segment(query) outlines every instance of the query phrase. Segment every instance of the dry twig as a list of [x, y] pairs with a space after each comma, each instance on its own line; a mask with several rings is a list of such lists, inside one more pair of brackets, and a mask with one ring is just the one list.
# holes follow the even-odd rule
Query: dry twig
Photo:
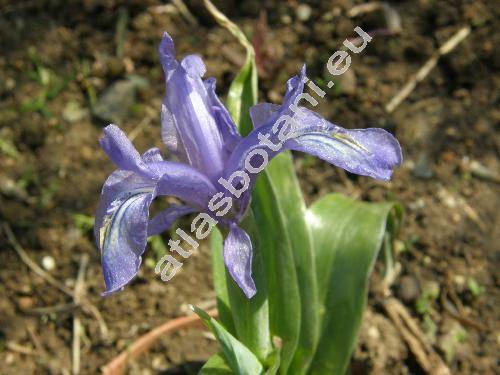
[[[441, 304], [444, 308], [447, 314], [456, 320], [463, 325], [471, 327], [481, 332], [488, 332], [488, 327], [481, 323], [474, 320], [470, 317], [465, 312], [462, 304], [455, 291], [448, 282], [444, 290], [440, 295]], [[446, 298], [449, 297], [450, 299]]]
[[28, 324], [26, 327], [29, 336], [36, 350], [38, 356], [42, 356], [44, 358], [48, 358], [47, 352], [46, 351], [41, 342], [39, 337], [32, 326]]
[[[80, 373], [80, 348], [81, 328], [81, 324], [80, 319], [76, 311], [73, 316], [73, 330], [72, 353], [72, 374], [77, 375]], [[79, 305], [85, 293], [85, 277], [86, 269], [88, 262], [88, 254], [82, 254], [73, 294], [73, 300], [76, 305]]]
[[462, 161], [462, 168], [466, 171], [470, 172], [474, 176], [485, 180], [494, 182], [500, 185], [500, 174], [497, 172], [483, 165], [479, 162], [475, 160], [467, 160]]
[[3, 225], [4, 232], [6, 233], [8, 241], [24, 263], [36, 274], [47, 282], [61, 291], [66, 294], [72, 296], [73, 291], [60, 282], [51, 275], [45, 271], [33, 261], [21, 246], [17, 240], [10, 227], [5, 221]]
[[392, 321], [405, 341], [423, 370], [430, 374], [441, 375], [452, 375], [450, 370], [428, 342], [415, 321], [408, 312], [404, 306], [396, 298], [388, 298], [383, 305], [389, 317]]
[[393, 112], [398, 105], [409, 96], [419, 82], [423, 81], [434, 67], [436, 66], [439, 59], [450, 52], [471, 33], [471, 28], [468, 26], [462, 28], [456, 33], [438, 49], [403, 87], [389, 102], [385, 107], [386, 111], [389, 113]]
[[129, 134], [128, 138], [132, 141], [149, 125], [150, 125], [153, 119], [156, 115], [156, 110], [153, 108], [148, 106], [145, 110], [145, 115], [143, 119]]
[[65, 312], [70, 312], [80, 307], [73, 302], [69, 302], [71, 303], [67, 303], [59, 304], [51, 306], [37, 307], [30, 309], [26, 311], [27, 314], [36, 315], [42, 315], [55, 314]]
[[198, 24], [197, 20], [189, 10], [182, 0], [172, 0], [172, 4], [176, 7], [181, 15], [187, 22], [190, 26], [196, 27], [199, 25]]
[[10, 351], [26, 355], [37, 355], [37, 354], [32, 348], [21, 345], [11, 341], [7, 341], [5, 344], [5, 348]]
[[[73, 290], [67, 287], [45, 271], [33, 261], [22, 247], [17, 240], [8, 223], [3, 222], [2, 225], [8, 241], [24, 263], [36, 274], [48, 283], [67, 295], [73, 298]], [[108, 331], [107, 326], [99, 311], [89, 300], [84, 297], [81, 298], [80, 304], [85, 312], [92, 315], [96, 320], [98, 322], [102, 338], [107, 337]]]
[[[167, 333], [176, 331], [180, 329], [202, 323], [200, 319], [197, 315], [192, 314], [192, 315], [180, 317], [165, 323], [155, 328], [137, 339], [133, 344], [102, 368], [103, 375], [119, 375], [123, 374], [126, 368], [128, 361], [137, 358], [146, 351], [162, 336]], [[211, 317], [216, 317], [217, 313], [216, 309], [213, 309], [207, 312]]]
[[383, 7], [383, 3], [378, 1], [372, 1], [374, 2], [370, 2], [357, 5], [353, 7], [347, 12], [347, 16], [352, 18], [358, 16], [362, 14], [373, 12], [382, 8]]

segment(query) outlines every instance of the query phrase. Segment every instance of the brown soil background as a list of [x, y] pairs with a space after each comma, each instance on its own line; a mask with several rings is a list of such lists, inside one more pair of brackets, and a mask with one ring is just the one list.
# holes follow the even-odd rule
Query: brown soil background
[[[336, 88], [329, 90], [318, 111], [331, 121], [349, 128], [382, 127], [394, 133], [403, 145], [405, 162], [388, 184], [346, 174], [319, 160], [297, 154], [296, 165], [308, 204], [325, 193], [337, 191], [368, 201], [395, 199], [405, 204], [405, 224], [398, 244], [400, 273], [391, 290], [404, 303], [435, 350], [455, 374], [492, 374], [498, 371], [499, 327], [499, 139], [500, 35], [498, 31], [499, 8], [497, 1], [421, 0], [390, 3], [402, 19], [402, 32], [397, 35], [376, 37], [354, 61]], [[41, 266], [43, 257], [50, 256], [56, 263], [50, 274], [70, 288], [74, 286], [81, 254], [88, 253], [90, 261], [86, 279], [87, 297], [99, 308], [110, 330], [108, 337], [101, 338], [96, 320], [80, 312], [85, 334], [82, 343], [82, 374], [92, 374], [145, 332], [170, 319], [186, 314], [187, 303], [198, 304], [213, 300], [209, 248], [205, 244], [184, 266], [181, 273], [165, 285], [148, 266], [158, 257], [150, 248], [138, 278], [122, 292], [106, 299], [99, 297], [103, 289], [99, 255], [91, 233], [74, 215], [93, 215], [103, 181], [114, 168], [97, 145], [103, 124], [89, 114], [89, 88], [98, 94], [129, 73], [147, 78], [150, 86], [140, 89], [128, 114], [119, 124], [128, 133], [134, 132], [136, 146], [141, 152], [154, 145], [161, 147], [159, 112], [164, 83], [156, 51], [163, 29], [173, 36], [179, 56], [195, 52], [205, 59], [208, 75], [217, 77], [219, 93], [223, 96], [244, 58], [243, 51], [226, 31], [215, 25], [198, 1], [185, 2], [194, 19], [181, 15], [176, 6], [149, 1], [53, 1], [0, 1], [0, 221], [8, 223], [31, 258]], [[357, 25], [368, 31], [386, 27], [381, 10], [350, 18], [347, 12], [361, 1], [225, 1], [214, 2], [250, 35], [258, 35], [261, 73], [260, 101], [281, 101], [285, 82], [305, 61], [309, 77], [318, 82], [325, 80], [325, 63]], [[63, 374], [71, 372], [72, 311], [58, 312], [50, 308], [72, 300], [33, 274], [15, 253], [2, 230], [0, 237], [0, 374]], [[363, 326], [352, 364], [354, 374], [421, 374], [422, 369], [383, 309], [378, 275], [375, 271]], [[148, 354], [130, 366], [130, 374], [195, 373], [190, 364], [205, 360], [218, 349], [216, 343], [201, 330], [187, 330], [163, 337]], [[391, 115], [383, 107], [442, 43], [466, 24], [472, 27], [471, 35], [440, 63]], [[43, 86], [35, 80], [35, 62], [66, 84], [38, 110], [25, 104], [39, 97]], [[121, 14], [129, 14], [121, 59], [116, 57], [116, 26]], [[477, 162], [491, 173], [478, 172]], [[267, 28], [262, 20], [262, 14], [267, 15]], [[31, 353], [20, 354], [19, 347]]]

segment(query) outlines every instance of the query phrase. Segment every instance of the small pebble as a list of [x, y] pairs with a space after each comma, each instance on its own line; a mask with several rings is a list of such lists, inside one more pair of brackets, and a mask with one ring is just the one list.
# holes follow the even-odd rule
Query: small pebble
[[466, 280], [465, 276], [461, 275], [455, 275], [453, 278], [454, 283], [461, 289], [465, 286]]
[[429, 159], [426, 153], [421, 153], [419, 156], [412, 172], [414, 176], [420, 179], [428, 179], [433, 177], [434, 175]]
[[54, 258], [50, 256], [44, 256], [42, 259], [42, 266], [45, 270], [50, 271], [51, 271], [55, 268], [56, 264]]
[[420, 198], [415, 201], [408, 204], [408, 207], [413, 211], [419, 210], [425, 208], [426, 204], [424, 200], [421, 198]]
[[311, 7], [309, 5], [305, 4], [301, 4], [297, 6], [296, 11], [296, 15], [299, 20], [303, 22], [306, 22], [310, 18], [312, 11]]
[[16, 82], [13, 78], [9, 77], [8, 77], [5, 82], [5, 88], [10, 91], [14, 89], [16, 85]]
[[350, 95], [354, 95], [356, 91], [357, 83], [357, 78], [353, 70], [351, 69], [352, 70], [348, 70], [343, 74], [337, 77], [337, 81], [340, 86], [341, 90], [342, 93], [345, 94]]
[[415, 277], [408, 275], [401, 277], [401, 278], [398, 284], [397, 295], [401, 300], [407, 303], [414, 301], [420, 294], [420, 286], [418, 281]]
[[283, 99], [281, 95], [277, 92], [273, 90], [270, 90], [267, 94], [268, 97], [271, 102], [279, 102]]
[[34, 298], [26, 296], [22, 296], [17, 299], [17, 304], [20, 310], [24, 311], [28, 310], [34, 306], [35, 302]]
[[158, 370], [165, 369], [167, 366], [167, 364], [164, 356], [157, 355], [159, 356], [154, 356], [152, 361], [151, 362], [151, 366], [154, 368], [152, 369]]
[[286, 25], [290, 25], [292, 23], [292, 19], [288, 14], [287, 16], [286, 14], [281, 16], [281, 22]]
[[5, 362], [7, 365], [11, 365], [14, 362], [15, 358], [14, 354], [12, 353], [7, 353], [5, 357]]
[[77, 122], [81, 120], [86, 116], [87, 112], [87, 110], [81, 107], [79, 103], [76, 101], [69, 101], [64, 108], [62, 114], [63, 119], [71, 123]]
[[377, 327], [373, 326], [371, 326], [368, 330], [368, 336], [376, 340], [380, 339], [380, 332]]

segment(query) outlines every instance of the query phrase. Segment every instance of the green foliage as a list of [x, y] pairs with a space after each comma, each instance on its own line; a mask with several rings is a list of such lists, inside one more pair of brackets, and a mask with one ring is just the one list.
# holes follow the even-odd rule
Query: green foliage
[[258, 178], [252, 197], [252, 210], [255, 215], [255, 231], [251, 236], [254, 246], [263, 256], [266, 284], [268, 292], [269, 306], [269, 324], [271, 335], [280, 337], [282, 341], [280, 370], [285, 374], [297, 347], [300, 331], [301, 312], [300, 305], [300, 297], [294, 259], [288, 229], [285, 222], [285, 216], [279, 204], [277, 191], [273, 188], [270, 177], [265, 173]]
[[[248, 299], [243, 293], [228, 273], [223, 263], [222, 253], [223, 249], [222, 242], [211, 250], [219, 253], [218, 257], [220, 264], [217, 268], [225, 273], [226, 289], [223, 296], [218, 299], [226, 298], [225, 292], [227, 293], [228, 303], [234, 325], [237, 338], [253, 351], [261, 361], [265, 361], [272, 351], [269, 317], [269, 304], [267, 282], [265, 278], [265, 273], [263, 256], [262, 251], [266, 248], [257, 241], [253, 243], [253, 278], [258, 292], [252, 299]], [[242, 225], [252, 239], [259, 238], [255, 228], [254, 218], [251, 212]], [[214, 279], [218, 279], [223, 276], [214, 275]]]
[[13, 143], [8, 139], [4, 138], [0, 136], [0, 153], [15, 159], [19, 157], [19, 152]]
[[310, 231], [305, 219], [306, 207], [294, 169], [291, 153], [287, 152], [277, 156], [268, 166], [266, 172], [266, 177], [269, 181], [273, 191], [272, 197], [267, 191], [263, 193], [271, 200], [276, 200], [289, 237], [299, 292], [300, 318], [300, 328], [298, 341], [289, 373], [301, 373], [308, 365], [314, 352], [319, 336], [319, 315], [316, 307], [318, 302], [317, 285], [315, 274], [315, 266]]
[[156, 265], [160, 260], [167, 252], [167, 248], [163, 239], [160, 235], [156, 235], [148, 238], [148, 242], [152, 251], [145, 260], [145, 265], [151, 269], [154, 269]]
[[77, 75], [80, 79], [82, 87], [84, 88], [88, 99], [88, 103], [91, 109], [94, 108], [97, 102], [97, 95], [95, 90], [90, 80], [91, 76], [91, 63], [87, 60], [82, 60], [77, 66], [76, 73], [77, 71]]
[[434, 282], [427, 284], [424, 288], [421, 294], [415, 302], [415, 308], [417, 312], [423, 315], [429, 313], [431, 309], [433, 304], [438, 297], [440, 293], [440, 289], [438, 284]]
[[[222, 238], [219, 232], [212, 237], [213, 250], [218, 253], [218, 269], [213, 277], [221, 283], [216, 289], [219, 305], [225, 300], [221, 314], [222, 321], [228, 321], [232, 324], [254, 327], [253, 335], [262, 335], [268, 340], [267, 323], [260, 318], [256, 324], [251, 305], [262, 306], [267, 301], [269, 305], [269, 327], [271, 335], [280, 337], [283, 341], [265, 360], [256, 352], [265, 367], [271, 370], [279, 362], [279, 373], [344, 374], [352, 352], [366, 302], [369, 276], [385, 237], [392, 240], [398, 228], [402, 213], [401, 206], [393, 203], [373, 203], [359, 202], [338, 194], [325, 196], [310, 207], [304, 214], [302, 201], [294, 211], [291, 204], [287, 206], [286, 216], [279, 202], [284, 196], [279, 196], [270, 182], [270, 178], [264, 175], [259, 181], [253, 200], [252, 208], [255, 215], [254, 229], [247, 223], [246, 228], [251, 235], [255, 251], [264, 258], [265, 284], [253, 299], [248, 300], [239, 292], [240, 301], [245, 307], [244, 311], [221, 291], [223, 285], [237, 293], [238, 287], [223, 268], [222, 255]], [[306, 244], [298, 226], [288, 225], [304, 217], [308, 218], [304, 233], [311, 232], [312, 246]], [[246, 344], [260, 341], [255, 337], [241, 336], [237, 329], [236, 338]], [[302, 247], [296, 247], [300, 257], [294, 258], [292, 238], [302, 242]], [[254, 278], [261, 268], [260, 261], [254, 261]], [[304, 267], [308, 253], [312, 262], [308, 267]], [[285, 177], [278, 172], [273, 178]], [[299, 272], [303, 282], [297, 282]]]
[[222, 375], [233, 374], [233, 373], [227, 364], [224, 358], [221, 354], [215, 354], [207, 361], [199, 373], [199, 375]]
[[252, 126], [248, 111], [249, 107], [248, 103], [256, 104], [258, 91], [257, 86], [257, 70], [253, 50], [251, 50], [247, 55], [246, 61], [243, 67], [233, 81], [230, 87], [226, 104], [228, 109], [236, 123], [239, 124], [240, 131], [242, 135], [246, 135], [252, 130]]
[[394, 235], [401, 219], [402, 210], [399, 205], [392, 203], [373, 203], [359, 202], [339, 194], [330, 194], [315, 202], [308, 211], [307, 218], [312, 234], [316, 265], [316, 273], [321, 310], [321, 338], [309, 372], [313, 374], [344, 374], [352, 352], [366, 302], [369, 276], [386, 234]]
[[69, 77], [62, 77], [43, 65], [38, 57], [35, 49], [32, 47], [28, 49], [29, 57], [33, 64], [33, 70], [28, 73], [31, 79], [37, 82], [40, 88], [36, 96], [23, 102], [21, 106], [21, 111], [26, 111], [39, 112], [46, 117], [53, 117], [48, 107], [48, 102], [54, 99], [67, 85], [69, 81]]
[[[192, 306], [193, 311], [195, 311], [202, 320], [205, 325], [209, 328], [219, 341], [225, 361], [231, 370], [233, 370], [236, 374], [247, 375], [257, 375], [263, 373], [263, 367], [255, 355], [246, 347], [232, 335], [218, 322], [202, 310]], [[221, 366], [221, 361], [218, 361], [218, 365]]]
[[[366, 301], [369, 276], [380, 249], [385, 248], [386, 259], [392, 252], [393, 244], [402, 216], [400, 204], [359, 202], [338, 194], [327, 195], [307, 209], [295, 174], [291, 153], [283, 153], [274, 159], [257, 180], [249, 213], [242, 225], [252, 239], [253, 253], [252, 273], [258, 292], [252, 299], [247, 299], [225, 269], [223, 258], [223, 235], [214, 229], [211, 236], [214, 280], [220, 322], [205, 316], [198, 310], [207, 325], [216, 335], [222, 347], [221, 353], [211, 358], [202, 370], [202, 374], [223, 374], [229, 367], [235, 374], [248, 373], [247, 360], [255, 373], [278, 374], [345, 374], [355, 342]], [[257, 77], [253, 50], [240, 30], [216, 10], [210, 9], [217, 20], [240, 40], [247, 50], [247, 58], [245, 64], [231, 85], [227, 101], [228, 110], [238, 126], [241, 134], [246, 135], [252, 129], [248, 110], [257, 101]], [[255, 360], [263, 367], [257, 370]]]
[[85, 234], [92, 231], [94, 226], [94, 217], [92, 216], [77, 213], [73, 215], [73, 220], [74, 224], [81, 232]]
[[477, 298], [484, 294], [485, 290], [484, 286], [480, 285], [474, 278], [468, 278], [467, 281], [467, 285], [468, 289], [475, 298]]
[[236, 330], [235, 329], [230, 306], [228, 290], [229, 275], [225, 267], [223, 257], [223, 239], [222, 235], [218, 229], [214, 228], [211, 233], [210, 240], [212, 252], [213, 281], [216, 294], [218, 317], [222, 324], [227, 328], [230, 333], [235, 334]]

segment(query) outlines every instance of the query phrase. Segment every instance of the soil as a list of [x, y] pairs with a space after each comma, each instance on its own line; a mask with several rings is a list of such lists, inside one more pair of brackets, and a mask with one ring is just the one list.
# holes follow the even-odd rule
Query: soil
[[[203, 304], [214, 300], [208, 244], [187, 260], [179, 276], [164, 284], [151, 268], [162, 249], [149, 250], [138, 278], [122, 292], [104, 299], [99, 256], [89, 224], [96, 207], [102, 184], [114, 167], [97, 144], [105, 122], [90, 113], [90, 106], [108, 87], [130, 75], [145, 77], [149, 83], [130, 93], [133, 103], [121, 117], [119, 124], [133, 139], [140, 152], [154, 145], [161, 147], [159, 117], [164, 82], [156, 51], [163, 29], [173, 37], [179, 55], [198, 53], [206, 62], [208, 75], [216, 77], [222, 97], [245, 58], [243, 50], [229, 34], [214, 23], [198, 1], [186, 2], [189, 15], [176, 5], [145, 1], [92, 0], [72, 1], [0, 1], [0, 222], [8, 224], [29, 256], [69, 289], [74, 287], [82, 253], [90, 255], [86, 280], [87, 298], [100, 310], [110, 333], [104, 338], [94, 317], [77, 309], [83, 325], [81, 374], [93, 374], [145, 332], [170, 319], [186, 314], [187, 303]], [[399, 200], [405, 207], [405, 222], [397, 244], [399, 273], [390, 290], [406, 307], [434, 350], [455, 374], [496, 374], [500, 341], [499, 307], [500, 259], [499, 138], [500, 36], [498, 32], [500, 9], [495, 1], [423, 0], [390, 3], [401, 19], [401, 31], [377, 35], [365, 50], [353, 58], [350, 70], [330, 89], [317, 110], [328, 119], [349, 128], [382, 127], [394, 133], [403, 145], [405, 161], [388, 184], [344, 173], [319, 160], [296, 154], [296, 165], [307, 203], [335, 190], [368, 201]], [[260, 101], [281, 102], [285, 81], [306, 62], [309, 77], [319, 84], [328, 80], [326, 62], [358, 25], [367, 30], [388, 29], [382, 9], [350, 17], [348, 12], [361, 1], [215, 1], [227, 15], [257, 41], [260, 73]], [[66, 306], [72, 299], [34, 274], [20, 259], [2, 230], [0, 236], [0, 374], [70, 374], [73, 310]], [[418, 360], [384, 310], [379, 273], [375, 272], [363, 325], [352, 363], [353, 374], [424, 374]], [[165, 336], [148, 352], [130, 366], [130, 374], [189, 373], [218, 349], [214, 340], [202, 330], [192, 329]], [[387, 113], [383, 107], [441, 45], [463, 26], [469, 25], [473, 32], [440, 62], [393, 113]]]

